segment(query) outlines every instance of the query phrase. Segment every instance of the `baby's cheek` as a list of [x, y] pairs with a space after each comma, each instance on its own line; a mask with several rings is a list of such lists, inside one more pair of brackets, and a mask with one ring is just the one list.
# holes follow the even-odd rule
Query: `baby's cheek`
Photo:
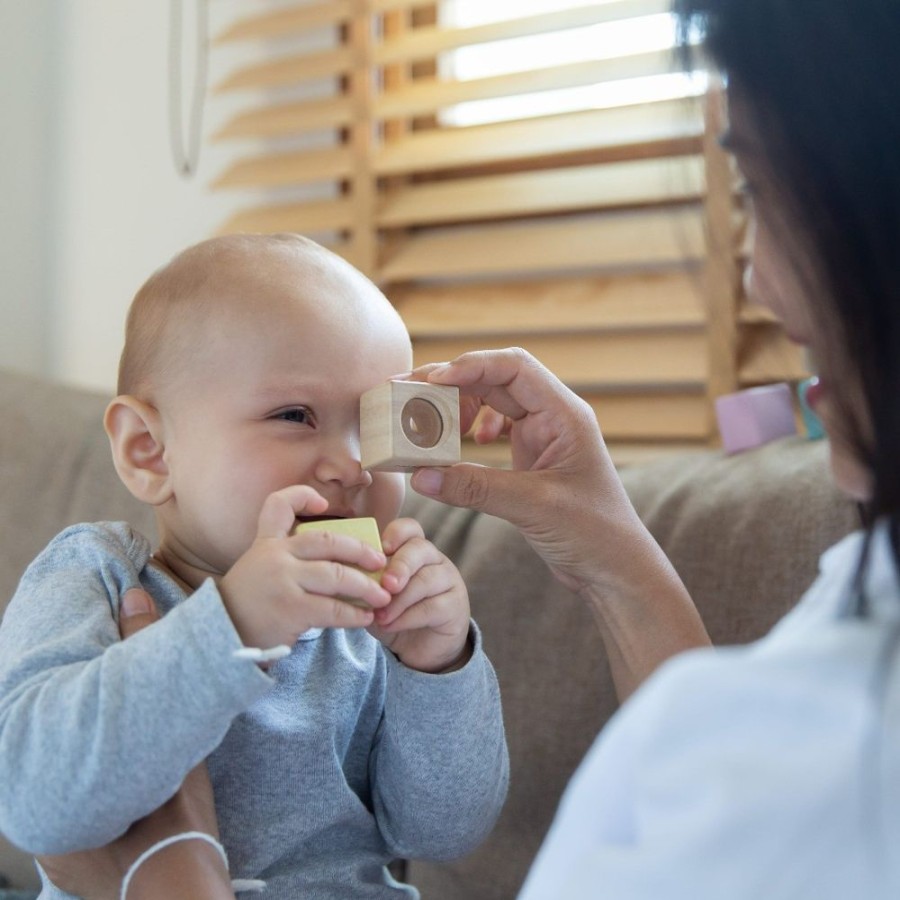
[[396, 519], [399, 514], [405, 495], [406, 477], [401, 473], [378, 473], [373, 473], [373, 481], [368, 490], [367, 505], [367, 512], [375, 518], [382, 533], [389, 523]]

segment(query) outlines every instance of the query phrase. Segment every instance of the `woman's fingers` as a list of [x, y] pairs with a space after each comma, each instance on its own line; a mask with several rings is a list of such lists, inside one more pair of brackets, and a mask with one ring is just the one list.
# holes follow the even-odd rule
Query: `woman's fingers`
[[556, 407], [568, 389], [533, 356], [520, 348], [508, 348], [503, 350], [473, 351], [462, 355], [453, 361], [434, 368], [427, 373], [428, 382], [458, 385], [462, 392], [478, 396], [492, 408], [513, 420], [522, 419], [526, 414]]
[[119, 629], [121, 637], [125, 639], [157, 621], [160, 618], [154, 602], [150, 595], [141, 588], [131, 588], [123, 595], [120, 606]]

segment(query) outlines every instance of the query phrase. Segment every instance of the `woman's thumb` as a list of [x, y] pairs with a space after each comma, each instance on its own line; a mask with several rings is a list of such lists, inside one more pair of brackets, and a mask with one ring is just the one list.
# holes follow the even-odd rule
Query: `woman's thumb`
[[411, 477], [411, 487], [419, 493], [451, 505], [480, 511], [508, 519], [514, 518], [517, 492], [521, 492], [522, 486], [516, 483], [516, 473], [469, 463], [463, 463], [447, 468], [426, 468], [417, 470]]
[[131, 588], [123, 595], [120, 606], [120, 617], [119, 626], [122, 639], [126, 638], [156, 621], [158, 616], [154, 602], [148, 593], [141, 588]]

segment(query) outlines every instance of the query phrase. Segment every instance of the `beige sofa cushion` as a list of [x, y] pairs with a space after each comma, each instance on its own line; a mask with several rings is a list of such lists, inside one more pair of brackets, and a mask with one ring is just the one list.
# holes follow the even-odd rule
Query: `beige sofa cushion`
[[153, 513], [135, 500], [121, 484], [114, 470], [101, 419], [108, 399], [100, 395], [8, 372], [0, 372], [0, 515], [0, 614], [11, 596], [25, 567], [56, 533], [71, 523], [103, 519], [125, 519], [153, 533]]

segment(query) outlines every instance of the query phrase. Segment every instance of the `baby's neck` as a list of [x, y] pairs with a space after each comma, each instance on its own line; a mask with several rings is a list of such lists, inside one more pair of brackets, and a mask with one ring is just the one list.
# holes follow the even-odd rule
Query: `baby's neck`
[[170, 577], [190, 596], [207, 578], [211, 577], [215, 578], [215, 574], [190, 564], [163, 546], [159, 546], [152, 554], [149, 563]]

